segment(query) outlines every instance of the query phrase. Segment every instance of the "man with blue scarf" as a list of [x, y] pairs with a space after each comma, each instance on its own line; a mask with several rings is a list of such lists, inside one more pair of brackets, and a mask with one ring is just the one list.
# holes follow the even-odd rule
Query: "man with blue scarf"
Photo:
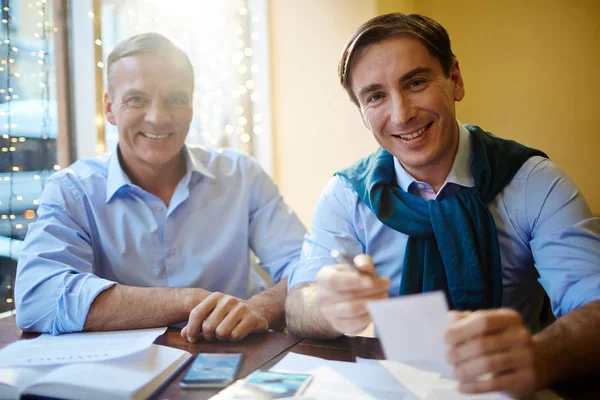
[[[377, 152], [336, 174], [325, 189], [315, 211], [312, 231], [305, 239], [301, 260], [290, 276], [286, 311], [289, 330], [306, 337], [329, 338], [362, 332], [371, 322], [365, 305], [370, 300], [438, 290], [445, 292], [454, 320], [445, 336], [449, 346], [448, 360], [453, 367], [461, 391], [471, 393], [503, 391], [519, 397], [556, 382], [599, 369], [600, 357], [600, 339], [600, 226], [575, 185], [543, 152], [500, 138], [474, 125], [461, 125], [456, 119], [455, 102], [463, 100], [465, 90], [459, 64], [451, 49], [449, 37], [441, 24], [421, 15], [388, 14], [374, 18], [359, 28], [345, 47], [338, 69], [341, 83], [359, 109], [364, 123], [381, 146]], [[330, 255], [331, 250], [341, 250], [355, 257], [355, 263], [369, 274], [365, 276], [334, 261]], [[549, 325], [546, 305], [550, 305], [557, 320]]]

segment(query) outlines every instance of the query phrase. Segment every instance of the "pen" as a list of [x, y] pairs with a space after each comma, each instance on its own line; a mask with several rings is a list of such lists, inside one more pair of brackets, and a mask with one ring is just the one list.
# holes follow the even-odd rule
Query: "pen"
[[342, 251], [341, 250], [333, 249], [335, 250], [331, 250], [330, 254], [338, 263], [347, 265], [359, 272], [360, 274], [364, 275], [371, 276], [371, 274], [359, 268], [354, 262], [352, 258]]

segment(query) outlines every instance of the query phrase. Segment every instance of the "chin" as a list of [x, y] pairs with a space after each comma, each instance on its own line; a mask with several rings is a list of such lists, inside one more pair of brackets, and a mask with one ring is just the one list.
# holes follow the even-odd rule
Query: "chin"
[[429, 155], [425, 155], [415, 154], [413, 155], [409, 154], [405, 151], [400, 150], [392, 153], [400, 162], [405, 168], [407, 167], [412, 169], [416, 169], [428, 166], [433, 162], [435, 158]]
[[166, 164], [172, 160], [176, 156], [174, 155], [170, 156], [166, 156], [163, 152], [162, 154], [158, 154], [155, 156], [147, 154], [146, 154], [141, 158], [143, 159], [145, 163], [152, 165], [162, 165]]

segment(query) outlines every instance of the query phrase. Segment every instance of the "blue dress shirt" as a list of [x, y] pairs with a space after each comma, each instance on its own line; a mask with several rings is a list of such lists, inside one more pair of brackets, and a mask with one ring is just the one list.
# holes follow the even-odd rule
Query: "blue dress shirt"
[[[594, 218], [582, 195], [572, 181], [552, 161], [539, 157], [533, 157], [522, 166], [509, 185], [488, 205], [497, 226], [503, 275], [503, 305], [519, 310], [532, 331], [540, 328], [539, 316], [542, 309], [544, 289], [549, 296], [554, 314], [559, 317], [586, 303], [600, 299], [600, 221]], [[316, 208], [311, 232], [306, 235], [300, 260], [290, 275], [288, 285], [290, 289], [298, 284], [315, 281], [316, 273], [322, 266], [336, 264], [329, 254], [332, 249], [340, 249], [351, 255], [366, 253], [372, 256], [378, 274], [391, 279], [390, 296], [398, 296], [401, 275], [408, 236], [381, 223], [368, 207], [360, 200], [348, 181], [336, 175], [325, 188]], [[456, 158], [446, 181], [437, 194], [427, 183], [417, 181], [395, 160], [397, 183], [403, 190], [428, 200], [438, 200], [474, 185], [470, 170], [471, 160], [470, 133], [459, 123], [459, 143]]]
[[195, 287], [229, 294], [245, 299], [262, 290], [258, 276], [250, 267], [249, 250], [253, 251], [261, 261], [261, 265], [276, 282], [288, 275], [289, 270], [298, 257], [306, 230], [294, 213], [284, 202], [276, 186], [255, 160], [235, 151], [184, 147], [187, 171], [176, 188], [168, 207], [157, 197], [132, 183], [122, 169], [116, 153], [76, 162], [70, 167], [53, 175], [47, 182], [40, 201], [37, 221], [30, 226], [19, 259], [15, 291], [18, 325], [22, 330], [48, 332], [54, 334], [81, 330], [92, 302], [98, 294], [117, 283], [145, 287]]

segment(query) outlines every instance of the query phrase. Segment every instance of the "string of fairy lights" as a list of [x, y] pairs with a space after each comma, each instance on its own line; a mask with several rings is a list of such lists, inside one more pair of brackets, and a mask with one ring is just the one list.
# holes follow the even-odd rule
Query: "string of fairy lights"
[[[117, 42], [129, 36], [150, 31], [159, 32], [170, 38], [187, 53], [194, 67], [196, 78], [194, 96], [194, 117], [188, 137], [188, 143], [209, 145], [215, 147], [233, 147], [252, 155], [254, 139], [263, 133], [263, 117], [256, 109], [256, 105], [261, 99], [257, 82], [260, 77], [262, 59], [255, 56], [255, 47], [263, 45], [258, 26], [263, 22], [258, 14], [253, 12], [252, 0], [225, 0], [221, 1], [205, 0], [173, 0], [167, 3], [163, 1], [135, 0], [116, 1], [104, 0], [103, 9], [103, 27], [103, 54], [105, 59]], [[115, 129], [107, 125], [107, 142], [116, 142], [117, 136]], [[117, 31], [106, 33], [107, 27]]]
[[[52, 166], [55, 155], [49, 153], [54, 150], [50, 143], [49, 133], [53, 116], [50, 104], [50, 78], [51, 74], [50, 45], [52, 34], [58, 30], [52, 25], [50, 11], [49, 0], [42, 0], [27, 3], [27, 9], [24, 9], [25, 2], [20, 2], [19, 21], [13, 15], [10, 0], [2, 0], [2, 28], [3, 36], [0, 40], [0, 74], [5, 77], [4, 85], [0, 86], [0, 115], [3, 121], [1, 125], [0, 156], [4, 158], [4, 172], [8, 163], [8, 171], [1, 174], [0, 187], [6, 205], [0, 201], [0, 223], [3, 228], [2, 235], [7, 235], [7, 258], [14, 258], [29, 223], [35, 218], [38, 199], [30, 199], [19, 191], [31, 189], [31, 183], [22, 181], [23, 172], [28, 171], [27, 178], [33, 179], [43, 186], [44, 171], [31, 171], [28, 167], [33, 163], [26, 157], [35, 158], [34, 165], [48, 165], [55, 170], [58, 166]], [[15, 277], [15, 270], [9, 267], [9, 271], [0, 271], [5, 275], [6, 287], [0, 293], [9, 293], [0, 302], [11, 304]], [[34, 154], [27, 154], [28, 143], [33, 137], [40, 142]], [[26, 110], [16, 109], [17, 102], [28, 105]], [[27, 120], [26, 127], [19, 126]], [[31, 36], [22, 34], [27, 30]], [[34, 122], [39, 120], [39, 126]], [[32, 49], [32, 42], [36, 48]]]

